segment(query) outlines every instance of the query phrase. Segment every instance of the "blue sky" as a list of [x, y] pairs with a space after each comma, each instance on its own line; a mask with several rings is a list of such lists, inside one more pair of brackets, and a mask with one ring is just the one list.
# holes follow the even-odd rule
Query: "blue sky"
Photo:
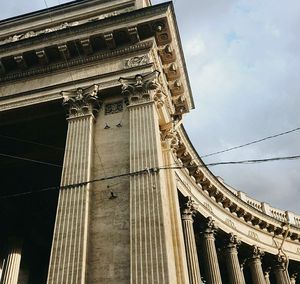
[[[300, 38], [298, 34], [300, 23], [300, 2], [295, 0], [285, 2], [269, 0], [262, 1], [256, 0], [176, 0], [174, 4], [195, 102], [197, 108], [185, 117], [185, 125], [192, 141], [199, 154], [203, 155], [295, 128], [300, 126], [299, 106], [300, 102]], [[285, 210], [289, 209], [300, 213], [300, 160], [264, 163], [266, 164], [221, 166], [210, 168], [214, 173], [222, 177], [225, 182], [255, 198]], [[300, 131], [255, 145], [204, 159], [205, 162], [231, 161], [246, 159], [255, 159], [296, 155], [300, 155]], [[44, 8], [46, 4], [41, 0], [22, 1], [12, 0], [1, 6], [0, 18], [5, 18]], [[60, 0], [46, 0], [48, 6], [69, 2]], [[153, 4], [166, 1], [153, 1]]]

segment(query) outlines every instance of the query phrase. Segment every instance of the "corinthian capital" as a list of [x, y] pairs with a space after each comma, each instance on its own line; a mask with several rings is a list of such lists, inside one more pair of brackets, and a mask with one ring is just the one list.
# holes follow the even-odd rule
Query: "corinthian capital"
[[185, 202], [182, 212], [182, 218], [185, 219], [193, 219], [191, 218], [195, 215], [197, 208], [197, 207], [194, 201], [189, 195], [187, 198], [186, 204]]
[[90, 114], [96, 114], [98, 111], [100, 106], [98, 98], [98, 85], [94, 85], [85, 89], [79, 88], [75, 91], [63, 91], [61, 92], [63, 99], [63, 106], [65, 106], [68, 112], [68, 116], [71, 117], [69, 118], [82, 116]]
[[212, 217], [207, 217], [206, 220], [203, 233], [206, 234], [215, 234], [218, 229], [218, 228], [215, 224], [215, 222]]
[[133, 104], [136, 103], [142, 102], [149, 101], [154, 99], [154, 95], [153, 91], [157, 89], [159, 85], [157, 81], [159, 75], [159, 71], [155, 71], [145, 75], [141, 75], [139, 74], [134, 77], [130, 77], [126, 78], [122, 77], [119, 80], [122, 86], [122, 94], [129, 98], [129, 102]]
[[254, 245], [253, 245], [251, 249], [251, 258], [254, 259], [260, 259], [263, 255], [264, 257], [264, 251], [260, 248]]
[[239, 246], [241, 243], [241, 242], [238, 238], [237, 236], [232, 233], [231, 232], [228, 236], [227, 241], [226, 239], [227, 243], [227, 248], [231, 248]]

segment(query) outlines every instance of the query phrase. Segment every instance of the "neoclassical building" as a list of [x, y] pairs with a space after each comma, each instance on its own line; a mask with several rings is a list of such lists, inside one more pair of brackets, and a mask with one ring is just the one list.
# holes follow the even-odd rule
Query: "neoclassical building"
[[298, 283], [297, 274], [300, 269], [300, 216], [256, 200], [232, 188], [210, 172], [195, 150], [185, 131], [182, 120], [194, 106], [172, 3], [168, 2], [154, 6], [147, 0], [81, 0], [1, 21], [0, 26], [0, 207], [0, 282], [4, 284], [123, 283], [142, 284], [171, 283], [212, 284], [275, 283], [279, 284]]

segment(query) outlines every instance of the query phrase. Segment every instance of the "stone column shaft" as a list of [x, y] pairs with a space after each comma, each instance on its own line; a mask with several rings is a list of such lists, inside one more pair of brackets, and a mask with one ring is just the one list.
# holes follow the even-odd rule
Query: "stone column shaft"
[[65, 154], [61, 182], [61, 189], [59, 195], [53, 241], [50, 262], [48, 278], [48, 283], [54, 284], [69, 283], [79, 283], [84, 284], [86, 280], [87, 237], [88, 229], [89, 197], [90, 184], [85, 182], [90, 181], [91, 169], [92, 148], [93, 126], [94, 118], [92, 108], [92, 101], [96, 100], [96, 93], [91, 93], [82, 94], [83, 90], [76, 97], [68, 99], [67, 101], [72, 100], [69, 107], [70, 114], [68, 120], [68, 130], [65, 150]]
[[215, 244], [215, 239], [214, 234], [215, 230], [212, 219], [208, 217], [208, 226], [204, 233], [203, 234], [203, 254], [205, 266], [206, 278], [206, 283], [211, 284], [221, 284], [222, 282], [221, 277], [218, 260]]
[[[131, 250], [130, 254], [131, 260], [131, 284], [150, 283], [171, 283], [171, 278], [176, 279], [176, 273], [170, 274], [169, 263], [174, 262], [174, 259], [169, 259], [168, 255], [165, 230], [168, 224], [165, 221], [166, 212], [163, 203], [163, 196], [165, 188], [163, 187], [160, 172], [153, 169], [162, 165], [162, 156], [157, 113], [153, 97], [158, 86], [155, 82], [159, 72], [154, 72], [145, 76], [139, 75], [133, 78], [121, 78], [120, 81], [122, 85], [123, 94], [128, 97], [130, 102], [128, 107], [129, 113], [130, 137], [130, 172], [141, 172], [130, 177], [130, 225], [131, 231], [130, 238]], [[151, 170], [143, 172], [146, 168]]]
[[261, 260], [257, 258], [253, 259], [252, 258], [249, 262], [250, 272], [251, 270], [252, 283], [262, 284], [266, 284], [266, 281], [263, 272], [261, 262]]
[[196, 244], [195, 239], [193, 225], [193, 216], [192, 218], [193, 211], [193, 207], [192, 202], [193, 201], [189, 200], [185, 209], [184, 210], [182, 215], [183, 231], [185, 242], [187, 261], [189, 276], [189, 283], [192, 284], [198, 284], [202, 283], [201, 279], [199, 263], [198, 260]]
[[266, 284], [270, 284], [269, 273], [270, 272], [265, 272], [264, 275], [265, 282]]
[[242, 284], [244, 279], [242, 274], [240, 265], [238, 257], [237, 245], [240, 245], [240, 241], [234, 235], [230, 234], [227, 247], [225, 251], [226, 258], [227, 272], [228, 270], [229, 279], [231, 284]]
[[264, 253], [261, 249], [256, 246], [253, 246], [252, 249], [252, 254], [250, 259], [249, 262], [250, 272], [251, 270], [252, 283], [262, 284], [266, 284], [266, 282], [264, 274], [262, 268], [261, 258], [264, 254]]
[[276, 283], [279, 284], [290, 284], [290, 280], [287, 269], [286, 268], [287, 261], [285, 257], [281, 255], [278, 255], [274, 269], [274, 273], [276, 278]]
[[[183, 231], [183, 226], [181, 218], [179, 202], [177, 186], [176, 185], [176, 179], [174, 171], [171, 169], [164, 171], [166, 179], [167, 195], [168, 204], [166, 206], [170, 213], [170, 221], [172, 232], [172, 248], [173, 246], [176, 274], [178, 283], [189, 283], [189, 279], [186, 254], [184, 236], [182, 233]], [[168, 165], [172, 164], [173, 160], [171, 156], [170, 148], [166, 147], [166, 142], [165, 147], [163, 153], [164, 165]]]
[[10, 245], [8, 253], [3, 266], [2, 276], [1, 280], [1, 284], [17, 284], [18, 282], [18, 278], [20, 269], [21, 257], [21, 253], [22, 249], [21, 248], [21, 244], [17, 242], [12, 242]]

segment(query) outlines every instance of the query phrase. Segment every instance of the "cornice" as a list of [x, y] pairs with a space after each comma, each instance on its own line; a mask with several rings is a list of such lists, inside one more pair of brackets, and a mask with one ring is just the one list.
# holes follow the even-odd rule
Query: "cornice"
[[19, 48], [24, 48], [27, 46], [31, 46], [37, 43], [49, 42], [49, 41], [53, 40], [57, 41], [61, 39], [65, 39], [67, 36], [71, 36], [78, 35], [97, 30], [98, 34], [101, 30], [111, 26], [115, 26], [119, 24], [125, 24], [128, 22], [132, 23], [132, 21], [141, 18], [145, 23], [145, 17], [157, 15], [163, 18], [162, 13], [166, 12], [170, 4], [164, 2], [163, 4], [152, 6], [137, 10], [121, 14], [98, 20], [92, 21], [79, 25], [71, 26], [66, 29], [63, 29], [48, 33], [41, 34], [35, 37], [26, 38], [21, 40], [5, 44], [0, 46], [0, 52], [5, 52]]
[[114, 50], [97, 53], [93, 55], [87, 57], [83, 57], [71, 59], [67, 62], [61, 62], [53, 64], [47, 66], [43, 66], [29, 70], [23, 71], [21, 72], [4, 75], [0, 77], [0, 83], [12, 80], [16, 80], [30, 76], [43, 74], [61, 70], [67, 68], [84, 64], [96, 62], [102, 60], [108, 59], [121, 56], [127, 54], [135, 53], [139, 51], [152, 48], [153, 43], [150, 39], [150, 41], [141, 42], [137, 44]]

